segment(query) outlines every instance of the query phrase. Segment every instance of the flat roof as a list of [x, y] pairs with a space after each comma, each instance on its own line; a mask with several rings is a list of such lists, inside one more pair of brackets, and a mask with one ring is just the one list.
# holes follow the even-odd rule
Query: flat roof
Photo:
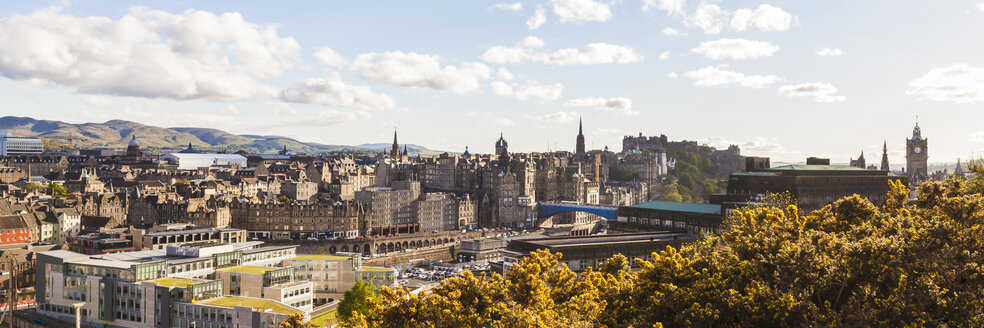
[[196, 302], [198, 304], [226, 307], [231, 308], [235, 306], [246, 306], [262, 312], [269, 310], [275, 313], [284, 314], [288, 315], [301, 312], [300, 310], [288, 306], [274, 301], [261, 299], [241, 297], [231, 296], [220, 297]]
[[364, 266], [358, 271], [371, 271], [380, 272], [391, 271], [396, 270], [392, 268], [376, 267], [370, 267]]
[[693, 239], [693, 236], [685, 233], [653, 232], [647, 233], [637, 233], [610, 235], [600, 235], [573, 237], [566, 236], [556, 237], [547, 237], [543, 238], [522, 240], [523, 242], [540, 245], [548, 247], [599, 244], [610, 243], [641, 242], [663, 240], [670, 240], [684, 236], [688, 236]]
[[655, 200], [630, 206], [628, 207], [638, 208], [660, 210], [706, 214], [712, 214], [721, 215], [721, 206], [717, 204], [692, 203], [664, 201]]
[[280, 269], [283, 268], [277, 268], [267, 267], [248, 265], [242, 265], [240, 266], [225, 268], [216, 271], [222, 271], [242, 273], [258, 274], [262, 274], [269, 271]]
[[296, 248], [296, 245], [285, 245], [281, 246], [268, 246], [248, 249], [242, 250], [243, 254], [250, 254], [277, 250], [288, 249]]
[[193, 284], [199, 283], [202, 281], [198, 281], [184, 278], [163, 278], [149, 281], [165, 287], [183, 287], [185, 288]]
[[853, 171], [866, 170], [868, 169], [860, 168], [848, 165], [811, 165], [793, 164], [788, 165], [784, 165], [770, 168], [769, 170], [835, 170], [848, 170]]
[[298, 255], [294, 257], [290, 258], [290, 260], [336, 260], [334, 261], [341, 260], [348, 260], [352, 258], [348, 256], [328, 255], [306, 254], [301, 254], [303, 255]]

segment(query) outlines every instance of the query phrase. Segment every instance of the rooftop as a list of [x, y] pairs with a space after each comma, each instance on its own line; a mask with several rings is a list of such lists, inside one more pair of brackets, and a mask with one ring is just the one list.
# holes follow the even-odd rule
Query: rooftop
[[799, 170], [803, 171], [814, 170], [840, 170], [859, 171], [863, 171], [867, 169], [852, 166], [848, 165], [810, 165], [792, 164], [790, 165], [784, 165], [770, 168], [770, 170]]
[[391, 268], [375, 267], [370, 267], [364, 266], [358, 271], [370, 271], [383, 272], [392, 271], [395, 269]]
[[241, 273], [258, 274], [262, 274], [268, 271], [279, 269], [280, 268], [263, 267], [259, 266], [245, 265], [240, 266], [232, 267], [216, 270], [219, 271], [223, 271]]
[[637, 233], [606, 235], [599, 235], [572, 237], [568, 236], [550, 237], [546, 237], [516, 241], [520, 242], [538, 245], [545, 248], [571, 246], [599, 244], [632, 243], [649, 242], [669, 240], [687, 240], [694, 239], [694, 236], [683, 233], [653, 232], [647, 232], [645, 233]]
[[299, 255], [289, 259], [292, 260], [332, 260], [330, 261], [348, 260], [352, 258], [348, 256], [326, 255], [306, 254], [304, 255]]
[[299, 310], [279, 303], [274, 301], [259, 299], [231, 296], [225, 296], [208, 300], [198, 301], [197, 304], [201, 304], [224, 307], [245, 306], [250, 307], [258, 311], [265, 311], [270, 310], [271, 312], [288, 315], [301, 312]]
[[160, 278], [162, 279], [153, 280], [149, 281], [165, 287], [181, 287], [185, 288], [193, 284], [201, 282], [193, 280], [181, 278]]
[[655, 201], [651, 201], [630, 206], [630, 207], [637, 208], [671, 211], [706, 214], [721, 214], [721, 206], [716, 204], [689, 203], [681, 202], [661, 201], [657, 200]]

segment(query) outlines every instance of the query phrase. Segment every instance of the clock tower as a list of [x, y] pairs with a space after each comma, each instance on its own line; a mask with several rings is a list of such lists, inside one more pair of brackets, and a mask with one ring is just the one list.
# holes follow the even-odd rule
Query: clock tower
[[915, 184], [924, 181], [928, 178], [928, 168], [927, 139], [921, 136], [921, 130], [917, 123], [913, 129], [912, 137], [906, 140], [906, 174], [908, 175], [910, 183]]

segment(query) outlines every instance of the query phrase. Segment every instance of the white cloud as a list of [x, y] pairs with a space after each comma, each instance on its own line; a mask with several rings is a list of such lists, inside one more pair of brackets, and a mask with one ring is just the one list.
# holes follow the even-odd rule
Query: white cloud
[[690, 50], [691, 52], [703, 55], [711, 59], [716, 60], [731, 59], [735, 60], [754, 59], [761, 57], [767, 57], [771, 56], [781, 48], [768, 42], [742, 39], [718, 39], [720, 40], [702, 42], [696, 47]]
[[276, 88], [260, 83], [257, 79], [276, 77], [301, 63], [298, 42], [291, 37], [280, 37], [273, 25], [262, 26], [248, 22], [238, 13], [215, 14], [207, 11], [188, 11], [176, 14], [140, 7], [133, 7], [117, 21], [106, 17], [77, 17], [61, 13], [58, 8], [42, 10], [26, 16], [16, 15], [0, 20], [0, 75], [21, 81], [51, 83], [71, 87], [85, 93], [154, 98], [222, 100], [238, 100], [276, 93]]
[[521, 10], [522, 10], [522, 3], [520, 2], [517, 2], [513, 3], [501, 3], [495, 4], [489, 8], [493, 9], [509, 11], [517, 12]]
[[833, 102], [840, 102], [845, 100], [845, 97], [835, 95], [837, 90], [832, 84], [820, 82], [801, 83], [800, 84], [783, 86], [778, 89], [779, 93], [788, 97], [813, 97], [814, 101], [826, 103]]
[[679, 76], [678, 74], [674, 72], [669, 72], [671, 73], [667, 73], [667, 77], [671, 79], [675, 79], [679, 78]]
[[974, 67], [963, 63], [959, 63], [946, 67], [933, 69], [921, 77], [909, 82], [910, 89], [906, 93], [922, 99], [970, 104], [984, 103], [984, 68]]
[[515, 124], [515, 122], [506, 118], [497, 118], [493, 120], [493, 124], [500, 126], [511, 126]]
[[979, 131], [972, 133], [968, 141], [979, 143], [984, 143], [984, 131]]
[[221, 114], [228, 115], [239, 115], [240, 113], [239, 109], [234, 105], [233, 104], [229, 104], [225, 107], [220, 109], [219, 111]]
[[348, 64], [347, 60], [341, 55], [332, 49], [327, 47], [318, 47], [313, 55], [316, 60], [322, 64], [330, 66], [335, 67], [341, 68]]
[[661, 33], [664, 35], [671, 36], [678, 36], [682, 34], [676, 29], [668, 27], [661, 29]]
[[570, 122], [576, 120], [578, 116], [577, 112], [572, 111], [570, 112], [558, 111], [558, 112], [546, 114], [534, 117], [533, 119], [537, 121], [553, 122], [560, 123], [565, 123]]
[[499, 67], [496, 72], [496, 78], [500, 80], [512, 80], [514, 79], [514, 75], [505, 68], [503, 67]]
[[685, 76], [695, 80], [695, 86], [710, 86], [729, 85], [733, 84], [745, 87], [754, 88], [761, 88], [769, 84], [773, 84], [783, 79], [774, 75], [744, 75], [746, 74], [720, 69], [727, 66], [722, 65], [717, 67], [704, 67], [697, 70], [684, 73]]
[[665, 60], [670, 58], [671, 56], [671, 52], [667, 51], [666, 52], [662, 52], [659, 56], [659, 60]]
[[414, 52], [406, 53], [399, 51], [381, 53], [368, 53], [358, 55], [350, 66], [351, 69], [360, 71], [362, 77], [370, 81], [395, 85], [436, 90], [462, 94], [471, 93], [479, 88], [479, 80], [485, 80], [491, 78], [491, 69], [486, 65], [474, 62], [463, 63], [459, 66], [446, 65], [441, 67], [441, 57], [419, 54]]
[[533, 36], [528, 36], [523, 39], [519, 44], [520, 46], [530, 48], [534, 48], [543, 47], [546, 43], [541, 39], [537, 37]]
[[754, 10], [747, 8], [740, 9], [734, 12], [730, 24], [730, 29], [741, 32], [747, 30], [749, 26], [754, 27], [760, 31], [784, 31], [789, 29], [793, 22], [793, 15], [779, 8], [766, 4], [761, 4], [758, 8]]
[[643, 11], [650, 11], [661, 10], [665, 11], [670, 14], [684, 15], [684, 5], [687, 0], [643, 0]]
[[352, 85], [342, 79], [339, 74], [334, 72], [326, 78], [308, 78], [297, 81], [290, 87], [281, 92], [280, 99], [288, 102], [369, 109], [391, 109], [395, 107], [395, 101], [390, 97], [384, 94], [374, 92], [367, 86]]
[[582, 22], [589, 21], [604, 22], [610, 19], [612, 14], [608, 3], [598, 2], [591, 0], [550, 0], [550, 4], [552, 5], [554, 14], [557, 15], [561, 22]]
[[553, 101], [560, 98], [562, 94], [564, 86], [560, 83], [550, 84], [540, 84], [536, 81], [527, 81], [521, 84], [517, 83], [508, 84], [500, 81], [494, 81], [490, 84], [490, 88], [494, 94], [505, 97], [509, 97], [521, 100], [535, 100], [541, 103]]
[[272, 109], [273, 112], [279, 115], [293, 115], [297, 114], [297, 111], [289, 106], [289, 105], [283, 102], [275, 101], [269, 101], [265, 104]]
[[728, 19], [729, 13], [721, 9], [719, 6], [711, 4], [701, 4], [694, 13], [685, 17], [683, 22], [686, 26], [699, 28], [705, 32], [705, 34], [716, 34], [720, 33]]
[[980, 4], [975, 5], [976, 9], [978, 9], [980, 11], [984, 12], [984, 3], [980, 3]]
[[684, 25], [688, 27], [701, 29], [705, 34], [718, 34], [726, 27], [734, 31], [741, 32], [754, 28], [760, 31], [784, 31], [797, 24], [797, 17], [782, 9], [768, 4], [762, 4], [755, 8], [741, 8], [732, 12], [724, 9], [717, 5], [702, 0], [690, 13], [686, 12], [686, 0], [644, 0], [643, 11], [664, 10], [668, 15], [679, 17]]
[[511, 63], [536, 62], [555, 65], [584, 65], [617, 63], [621, 64], [639, 62], [644, 57], [631, 47], [604, 43], [592, 43], [579, 48], [564, 48], [552, 52], [546, 51], [535, 51], [531, 48], [520, 46], [516, 47], [496, 46], [488, 49], [481, 57], [483, 61], [502, 64]]
[[536, 9], [534, 14], [527, 19], [526, 24], [529, 29], [537, 29], [546, 23], [547, 18], [545, 13], [545, 9], [541, 6], [538, 5]]
[[573, 99], [565, 103], [564, 106], [575, 107], [592, 107], [624, 115], [635, 115], [640, 114], [636, 111], [632, 110], [632, 103], [630, 99], [622, 97], [605, 98], [599, 97], [590, 97], [588, 98], [583, 98]]
[[837, 48], [826, 48], [819, 50], [815, 51], [816, 54], [820, 56], [840, 56], [844, 54], [844, 53], [841, 49]]
[[465, 113], [465, 116], [471, 117], [475, 117], [479, 114], [475, 111], [470, 111]]
[[101, 95], [80, 95], [81, 100], [90, 106], [100, 108], [104, 108], [112, 106], [115, 102], [112, 97]]

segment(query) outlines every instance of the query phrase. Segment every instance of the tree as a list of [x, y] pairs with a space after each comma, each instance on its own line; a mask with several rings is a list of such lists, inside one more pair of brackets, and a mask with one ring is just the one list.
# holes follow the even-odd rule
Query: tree
[[304, 320], [304, 316], [298, 313], [288, 315], [287, 319], [280, 323], [279, 328], [315, 328], [311, 323]]
[[650, 261], [634, 259], [638, 271], [629, 270], [629, 260], [617, 255], [597, 269], [576, 274], [559, 262], [563, 255], [535, 250], [504, 275], [475, 276], [469, 273], [446, 280], [430, 292], [411, 294], [405, 289], [383, 288], [378, 299], [370, 300], [366, 314], [356, 314], [341, 323], [349, 327], [393, 327], [416, 326], [445, 327], [680, 327], [703, 326], [747, 327], [832, 326], [981, 326], [984, 322], [984, 218], [984, 198], [973, 179], [984, 174], [975, 174], [974, 178], [925, 183], [916, 190], [917, 200], [909, 202], [909, 189], [899, 182], [892, 182], [886, 203], [880, 207], [857, 195], [845, 197], [813, 213], [801, 213], [787, 194], [768, 198], [763, 204], [735, 210], [728, 220], [723, 233], [681, 246], [653, 252]]
[[52, 192], [52, 196], [62, 198], [68, 197], [69, 194], [66, 187], [56, 182], [51, 184], [50, 188]]
[[285, 203], [283, 204], [290, 203], [290, 199], [288, 196], [284, 195], [281, 195], [277, 198], [280, 203]]
[[348, 319], [354, 315], [371, 315], [372, 313], [369, 302], [373, 299], [377, 297], [377, 291], [375, 287], [371, 282], [367, 282], [359, 279], [350, 290], [346, 291], [342, 300], [338, 306], [338, 317], [342, 320]]

